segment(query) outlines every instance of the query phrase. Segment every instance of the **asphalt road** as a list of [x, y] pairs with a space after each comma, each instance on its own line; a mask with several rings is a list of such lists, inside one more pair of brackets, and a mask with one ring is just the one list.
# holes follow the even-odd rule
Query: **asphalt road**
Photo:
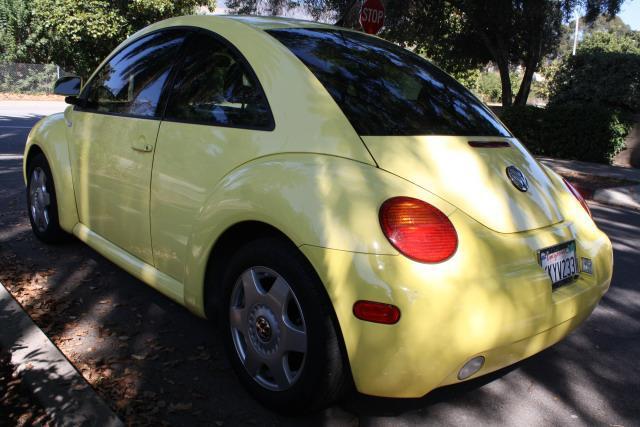
[[[565, 340], [549, 349], [516, 365], [475, 381], [438, 390], [421, 399], [401, 400], [373, 398], [354, 394], [338, 405], [312, 417], [291, 419], [272, 414], [254, 402], [239, 385], [226, 361], [217, 335], [209, 323], [196, 318], [179, 306], [119, 269], [94, 251], [77, 241], [54, 247], [44, 245], [32, 237], [27, 221], [19, 158], [27, 132], [38, 116], [58, 107], [30, 105], [18, 106], [0, 102], [0, 280], [22, 298], [22, 302], [35, 320], [56, 342], [115, 410], [128, 422], [181, 425], [270, 424], [365, 425], [369, 426], [430, 424], [441, 425], [640, 425], [640, 213], [596, 204], [591, 205], [595, 220], [614, 242], [615, 269], [612, 288], [588, 320]], [[28, 283], [36, 283], [35, 290], [27, 292]]]

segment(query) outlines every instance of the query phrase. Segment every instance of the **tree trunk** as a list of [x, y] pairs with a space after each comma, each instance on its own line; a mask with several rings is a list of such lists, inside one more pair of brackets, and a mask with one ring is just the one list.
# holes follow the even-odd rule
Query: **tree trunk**
[[489, 37], [488, 33], [484, 31], [480, 25], [476, 25], [476, 26], [483, 41], [498, 67], [501, 81], [502, 97], [501, 95], [503, 108], [509, 108], [512, 104], [512, 94], [510, 77], [509, 72], [509, 64], [508, 55], [503, 42], [499, 39], [494, 41]]
[[503, 108], [509, 108], [512, 104], [512, 93], [508, 61], [501, 59], [497, 62], [501, 81], [502, 93], [502, 104]]
[[542, 51], [542, 31], [544, 31], [544, 18], [536, 15], [537, 21], [531, 25], [531, 34], [528, 49], [527, 57], [525, 63], [525, 70], [522, 81], [515, 99], [514, 104], [523, 106], [526, 105], [530, 91], [534, 75], [539, 63]]
[[514, 101], [514, 105], [526, 105], [530, 93], [531, 85], [533, 80], [533, 76], [537, 67], [537, 61], [534, 63], [530, 63], [526, 66], [522, 81], [520, 85], [519, 89]]

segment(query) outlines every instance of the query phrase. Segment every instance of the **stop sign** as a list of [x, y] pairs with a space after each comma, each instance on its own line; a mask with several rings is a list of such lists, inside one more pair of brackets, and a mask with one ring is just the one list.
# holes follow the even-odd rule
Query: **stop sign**
[[385, 10], [384, 6], [380, 0], [365, 0], [361, 9], [359, 18], [361, 26], [366, 33], [372, 34], [376, 34], [380, 31], [384, 24], [384, 20]]

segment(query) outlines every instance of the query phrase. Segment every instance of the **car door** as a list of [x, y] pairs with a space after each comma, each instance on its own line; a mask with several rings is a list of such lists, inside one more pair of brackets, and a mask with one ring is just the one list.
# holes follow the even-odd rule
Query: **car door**
[[70, 116], [70, 154], [79, 220], [94, 232], [147, 263], [152, 264], [149, 210], [149, 200], [151, 172], [159, 123], [159, 109], [161, 95], [185, 37], [185, 32], [177, 30], [163, 30], [141, 37], [129, 43], [109, 59], [94, 75], [83, 90], [79, 102]]
[[151, 198], [151, 221], [154, 259], [156, 268], [182, 282], [184, 275], [190, 234], [206, 201], [215, 189], [217, 184], [227, 173], [245, 162], [265, 154], [275, 145], [272, 141], [283, 137], [273, 132], [275, 126], [266, 96], [252, 68], [239, 51], [223, 38], [207, 31], [198, 31], [191, 35], [185, 45], [180, 68], [176, 73], [167, 102], [166, 111], [159, 132], [153, 170]]

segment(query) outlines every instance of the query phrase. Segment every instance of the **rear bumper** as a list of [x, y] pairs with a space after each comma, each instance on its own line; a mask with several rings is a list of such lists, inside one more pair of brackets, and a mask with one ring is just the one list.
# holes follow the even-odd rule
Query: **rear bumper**
[[[502, 234], [491, 231], [456, 210], [450, 217], [459, 234], [459, 249], [451, 259], [441, 264], [420, 264], [401, 256], [354, 253], [307, 246], [301, 248], [318, 272], [332, 300], [344, 339], [355, 384], [361, 393], [387, 397], [419, 397], [438, 387], [458, 382], [458, 371], [473, 357], [483, 355], [486, 363], [472, 378], [497, 370], [537, 353], [560, 340], [581, 323], [591, 312], [610, 285], [612, 266], [612, 249], [608, 238], [589, 220], [581, 219], [581, 224], [565, 222], [548, 228], [522, 233]], [[577, 280], [552, 292], [550, 280], [537, 263], [537, 250], [570, 240], [576, 240], [577, 256], [591, 258], [594, 268], [592, 276], [582, 272]], [[390, 303], [400, 308], [401, 318], [396, 325], [383, 325], [357, 320], [352, 313], [353, 302], [361, 299]]]

